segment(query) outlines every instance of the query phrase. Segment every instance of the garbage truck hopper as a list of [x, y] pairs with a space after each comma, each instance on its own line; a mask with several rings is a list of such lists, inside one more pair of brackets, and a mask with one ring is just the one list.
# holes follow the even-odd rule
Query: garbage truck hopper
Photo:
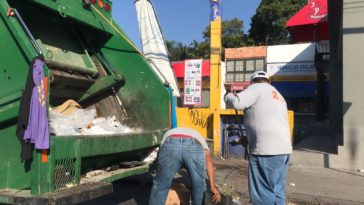
[[[170, 96], [165, 86], [153, 71], [143, 56], [128, 39], [121, 29], [114, 21], [111, 14], [112, 2], [108, 0], [0, 0], [0, 126], [0, 203], [39, 204], [45, 203], [54, 204], [70, 204], [94, 198], [111, 192], [110, 182], [128, 176], [146, 172], [149, 166], [141, 161], [148, 153], [160, 143], [162, 135], [170, 126], [169, 108]], [[30, 156], [20, 156], [25, 143], [16, 136], [19, 117], [23, 118], [30, 115], [25, 119], [34, 122], [37, 126], [43, 123], [49, 127], [49, 149], [31, 149]], [[37, 101], [46, 105], [47, 119], [37, 119], [34, 113], [24, 112], [24, 107], [32, 107], [24, 102], [26, 91], [37, 61], [44, 62], [43, 71], [42, 86], [34, 86], [39, 89]], [[58, 195], [69, 196], [68, 201]]]

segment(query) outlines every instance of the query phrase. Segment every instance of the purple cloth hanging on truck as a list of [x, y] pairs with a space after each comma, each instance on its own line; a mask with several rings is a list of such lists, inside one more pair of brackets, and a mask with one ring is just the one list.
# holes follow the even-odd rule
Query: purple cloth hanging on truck
[[32, 94], [30, 104], [30, 108], [27, 128], [26, 128], [23, 139], [27, 142], [33, 143], [36, 149], [49, 149], [49, 138], [50, 134], [48, 124], [46, 96], [44, 86], [44, 75], [43, 70], [44, 62], [39, 59], [35, 59], [33, 66], [33, 79], [35, 86], [32, 91]]

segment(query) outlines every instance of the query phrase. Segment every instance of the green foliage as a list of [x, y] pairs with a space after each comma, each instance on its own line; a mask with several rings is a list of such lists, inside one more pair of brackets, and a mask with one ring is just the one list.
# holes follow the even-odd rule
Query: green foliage
[[[222, 47], [225, 48], [236, 48], [244, 46], [252, 45], [253, 43], [244, 32], [243, 29], [243, 21], [240, 20], [236, 18], [230, 20], [226, 20], [222, 22]], [[210, 26], [208, 26], [203, 32], [203, 37], [205, 41], [209, 43], [210, 41]]]
[[[204, 41], [198, 42], [195, 40], [187, 46], [182, 44], [183, 43], [178, 43], [174, 41], [167, 41], [167, 47], [170, 52], [170, 57], [172, 61], [178, 61], [188, 59], [197, 59], [195, 58], [209, 59], [210, 55], [210, 26], [207, 26], [202, 33]], [[226, 20], [222, 22], [222, 48], [235, 48], [244, 46], [253, 45], [254, 43], [243, 31], [243, 21], [236, 18], [230, 20]]]
[[196, 59], [200, 58], [205, 59], [209, 59], [209, 50], [210, 46], [209, 43], [203, 42], [197, 42], [195, 39], [192, 43], [187, 46], [179, 42], [173, 41], [166, 41], [167, 48], [169, 52], [169, 57], [171, 61], [181, 61], [187, 59]]
[[183, 59], [187, 59], [187, 46], [183, 45], [184, 44], [174, 41], [166, 41], [166, 45], [169, 52], [169, 57], [171, 61], [179, 61]]
[[292, 40], [285, 25], [287, 20], [291, 17], [304, 6], [307, 2], [307, 0], [263, 0], [259, 6], [256, 11], [256, 14], [252, 17], [251, 28], [249, 31], [249, 37], [254, 41], [256, 45], [261, 45], [266, 43], [275, 45], [276, 44], [284, 44], [292, 42]]

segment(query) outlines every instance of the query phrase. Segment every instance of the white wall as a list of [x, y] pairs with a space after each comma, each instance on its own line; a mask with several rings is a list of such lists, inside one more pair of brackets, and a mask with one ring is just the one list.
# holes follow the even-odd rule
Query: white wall
[[302, 44], [280, 45], [272, 46], [268, 46], [267, 51], [267, 74], [272, 77], [273, 82], [274, 81], [299, 80], [315, 80], [316, 76], [316, 70], [314, 64], [315, 55], [316, 43], [304, 43]]
[[226, 66], [225, 62], [221, 62], [220, 78], [221, 80], [220, 84], [221, 88], [220, 86], [221, 94], [220, 107], [221, 109], [225, 109], [226, 107], [225, 101], [224, 100], [224, 96], [226, 92], [226, 90], [224, 85], [226, 78], [225, 80], [226, 72]]
[[280, 45], [272, 46], [268, 46], [267, 51], [267, 63], [276, 63], [295, 62], [299, 62], [314, 61], [315, 49], [315, 43], [302, 43], [302, 44]]

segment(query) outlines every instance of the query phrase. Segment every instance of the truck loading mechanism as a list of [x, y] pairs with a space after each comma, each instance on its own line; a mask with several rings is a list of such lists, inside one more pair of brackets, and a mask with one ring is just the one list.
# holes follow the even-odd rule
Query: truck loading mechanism
[[[92, 0], [88, 7], [85, 1], [49, 0], [0, 0], [0, 43], [4, 49], [0, 49], [0, 121], [0, 203], [31, 204], [38, 204], [42, 201], [51, 204], [68, 204], [77, 203], [107, 194], [112, 191], [111, 182], [127, 176], [148, 172], [149, 163], [142, 163], [135, 167], [123, 168], [119, 164], [132, 161], [141, 162], [144, 156], [159, 145], [163, 134], [170, 126], [169, 92], [145, 58], [128, 39], [118, 25], [113, 22], [111, 13], [112, 3], [107, 0]], [[21, 147], [15, 133], [20, 101], [24, 88], [31, 61], [39, 55], [43, 55], [45, 60], [44, 73], [48, 80], [47, 88], [48, 92], [47, 105], [48, 110], [61, 105], [68, 100], [75, 100], [84, 110], [95, 109], [98, 118], [109, 118], [113, 116], [121, 123], [130, 127], [133, 131], [127, 133], [75, 135], [50, 135], [50, 150], [35, 150], [31, 153], [34, 159], [22, 162], [19, 158]], [[102, 170], [103, 173], [87, 181], [83, 180], [87, 173], [94, 170]]]

